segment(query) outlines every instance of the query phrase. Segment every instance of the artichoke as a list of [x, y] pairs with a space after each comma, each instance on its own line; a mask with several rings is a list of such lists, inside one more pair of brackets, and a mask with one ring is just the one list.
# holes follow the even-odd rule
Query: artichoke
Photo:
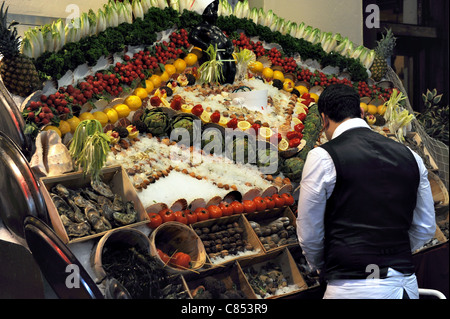
[[282, 164], [280, 169], [282, 173], [292, 181], [296, 182], [300, 182], [305, 161], [302, 159], [298, 157], [294, 157], [292, 158], [286, 159]]
[[160, 108], [153, 108], [155, 109], [146, 110], [142, 118], [143, 122], [147, 127], [148, 132], [155, 136], [161, 136], [167, 134], [170, 127], [171, 122], [169, 116]]
[[[189, 114], [179, 114], [172, 119], [171, 128], [172, 133], [176, 133], [175, 136], [171, 136], [171, 139], [177, 142], [184, 141], [186, 136], [185, 137], [186, 132], [186, 130], [189, 135], [189, 144], [192, 145], [194, 137], [194, 124], [195, 118]], [[180, 134], [177, 137], [176, 134]]]

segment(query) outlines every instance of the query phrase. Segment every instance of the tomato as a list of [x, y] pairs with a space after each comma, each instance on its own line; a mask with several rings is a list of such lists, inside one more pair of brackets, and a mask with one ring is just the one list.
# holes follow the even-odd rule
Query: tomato
[[274, 208], [275, 206], [275, 202], [272, 197], [268, 196], [264, 198], [264, 199], [266, 203], [267, 209], [269, 209], [269, 210]]
[[258, 196], [253, 199], [253, 200], [255, 203], [256, 207], [256, 211], [263, 211], [267, 209], [267, 205], [265, 201], [262, 197]]
[[294, 130], [300, 133], [302, 133], [302, 132], [304, 128], [305, 127], [303, 123], [299, 123], [298, 125], [297, 123], [294, 127]]
[[198, 217], [196, 213], [190, 210], [185, 210], [184, 212], [187, 218], [187, 223], [190, 224], [196, 223], [198, 219]]
[[191, 258], [188, 254], [181, 252], [176, 252], [170, 259], [170, 263], [174, 266], [178, 268], [185, 269], [189, 269], [190, 267]]
[[233, 214], [242, 214], [244, 211], [244, 207], [242, 203], [238, 201], [233, 201], [231, 204], [231, 205], [233, 208]]
[[163, 223], [170, 221], [175, 221], [176, 218], [174, 212], [170, 209], [164, 209], [159, 212], [159, 214], [162, 218]]
[[202, 114], [204, 110], [201, 104], [197, 104], [199, 105], [196, 105], [192, 108], [191, 113], [197, 116], [201, 116], [201, 114]]
[[289, 148], [294, 148], [300, 145], [301, 141], [301, 139], [299, 138], [294, 138], [290, 140], [289, 143]]
[[160, 225], [161, 225], [163, 221], [161, 216], [159, 214], [155, 213], [150, 213], [148, 216], [150, 220], [150, 222], [146, 225], [150, 228], [155, 229]]
[[305, 113], [301, 113], [296, 117], [299, 117], [297, 118], [303, 122], [306, 118], [307, 115]]
[[238, 120], [237, 118], [235, 118], [231, 119], [229, 122], [228, 120], [227, 126], [228, 128], [235, 129], [237, 128]]
[[251, 127], [253, 129], [256, 135], [257, 133], [258, 135], [259, 130], [261, 127], [262, 126], [258, 123], [254, 123]]
[[209, 210], [210, 218], [218, 218], [222, 217], [223, 214], [222, 211], [219, 206], [215, 205], [211, 205], [207, 207], [208, 212]]
[[163, 252], [159, 249], [157, 249], [157, 251], [158, 255], [163, 262], [164, 264], [168, 264], [170, 260], [170, 258], [167, 254]]
[[210, 214], [208, 210], [206, 208], [200, 207], [196, 209], [195, 212], [197, 215], [197, 219], [198, 221], [202, 221], [206, 220], [210, 218]]
[[281, 134], [281, 133], [277, 133], [277, 138], [278, 144], [282, 139], [283, 138]]
[[175, 219], [176, 221], [181, 223], [183, 224], [187, 224], [188, 222], [188, 221], [187, 217], [183, 211], [178, 211], [174, 213], [175, 217]]
[[300, 138], [300, 133], [295, 131], [291, 131], [286, 133], [286, 137], [289, 141], [290, 140], [297, 138]]
[[280, 196], [283, 197], [285, 201], [285, 205], [290, 206], [294, 204], [295, 200], [293, 196], [291, 194], [287, 193], [284, 193]]
[[226, 202], [223, 202], [219, 204], [219, 206], [222, 211], [222, 215], [224, 216], [228, 216], [232, 215], [234, 211], [232, 205]]
[[221, 117], [221, 115], [219, 111], [217, 111], [213, 112], [210, 116], [210, 118], [211, 122], [216, 123], [218, 123]]
[[241, 203], [244, 205], [244, 212], [247, 213], [251, 213], [255, 212], [257, 207], [255, 202], [251, 200], [245, 200]]
[[275, 207], [280, 208], [284, 206], [285, 204], [285, 199], [278, 194], [274, 194], [272, 197], [275, 203]]

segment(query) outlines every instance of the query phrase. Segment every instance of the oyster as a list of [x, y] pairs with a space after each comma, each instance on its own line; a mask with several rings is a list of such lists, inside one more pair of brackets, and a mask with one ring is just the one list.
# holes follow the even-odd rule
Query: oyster
[[59, 195], [55, 194], [51, 193], [53, 194], [50, 194], [52, 200], [60, 216], [61, 215], [65, 215], [70, 214], [71, 209], [68, 203], [62, 198]]
[[137, 212], [134, 207], [134, 204], [130, 201], [126, 203], [126, 211], [125, 213], [119, 212], [115, 212], [113, 213], [113, 217], [116, 222], [121, 225], [128, 225], [135, 222], [137, 218]]
[[87, 199], [80, 194], [77, 194], [71, 198], [75, 204], [77, 206], [81, 208], [85, 208], [93, 204]]
[[112, 199], [114, 198], [114, 194], [109, 186], [105, 183], [101, 181], [96, 181], [92, 180], [91, 183], [92, 188], [99, 194], [104, 196], [110, 199]]
[[119, 212], [125, 209], [125, 206], [123, 201], [120, 195], [114, 194], [114, 199], [112, 203], [112, 209], [115, 211]]
[[53, 187], [52, 190], [53, 193], [58, 195], [62, 197], [63, 198], [68, 198], [70, 195], [70, 191], [63, 185], [59, 183]]
[[72, 216], [69, 216], [72, 221], [80, 223], [86, 221], [86, 217], [85, 216], [79, 207], [70, 199], [68, 199], [68, 202], [71, 207], [73, 212]]
[[82, 192], [87, 198], [96, 202], [98, 201], [98, 199], [99, 195], [98, 195], [92, 190], [88, 188], [87, 188], [82, 191]]
[[109, 221], [103, 216], [99, 213], [95, 206], [91, 205], [90, 205], [85, 208], [85, 214], [89, 222], [97, 233], [106, 231], [112, 229], [112, 227]]
[[80, 223], [73, 223], [66, 228], [67, 235], [70, 237], [81, 237], [89, 235], [91, 231], [91, 228], [88, 222], [84, 222]]

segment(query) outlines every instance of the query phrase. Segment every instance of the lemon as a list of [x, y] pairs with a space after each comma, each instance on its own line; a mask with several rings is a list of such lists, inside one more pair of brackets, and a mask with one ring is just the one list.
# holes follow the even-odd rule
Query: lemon
[[385, 114], [387, 107], [386, 105], [382, 104], [377, 107], [377, 112], [378, 114], [383, 116]]
[[302, 122], [298, 117], [294, 117], [292, 120], [292, 123], [295, 125], [302, 123]]
[[251, 127], [251, 125], [248, 121], [244, 120], [245, 121], [240, 121], [238, 122], [237, 127], [243, 131], [245, 131]]
[[362, 102], [361, 101], [360, 106], [364, 111], [365, 113], [368, 112], [368, 105], [366, 103]]
[[252, 72], [256, 73], [260, 73], [262, 72], [264, 68], [263, 64], [259, 61], [254, 61], [256, 62], [252, 62], [249, 64], [249, 68]]
[[204, 111], [201, 115], [200, 117], [203, 123], [209, 123], [211, 122], [210, 117], [210, 113], [206, 111]]
[[306, 113], [305, 108], [304, 106], [300, 105], [298, 107], [297, 105], [294, 109], [294, 113], [296, 114], [299, 114]]
[[316, 103], [318, 102], [319, 98], [319, 96], [315, 93], [310, 93], [310, 98], [314, 99]]
[[44, 130], [45, 131], [51, 131], [49, 130], [55, 131], [61, 138], [62, 134], [59, 128], [55, 126], [51, 125], [49, 125], [45, 127]]
[[67, 123], [69, 123], [70, 127], [70, 132], [73, 133], [74, 133], [79, 123], [81, 122], [79, 118], [75, 116], [74, 116], [71, 118], [67, 119]]
[[134, 90], [133, 94], [137, 96], [142, 100], [148, 97], [148, 93], [146, 89], [141, 87], [139, 87]]
[[103, 112], [107, 115], [109, 122], [109, 123], [113, 124], [116, 123], [119, 117], [119, 116], [116, 110], [112, 108], [105, 108]]
[[60, 120], [59, 126], [58, 127], [61, 132], [62, 135], [66, 135], [64, 134], [71, 132], [71, 128], [69, 123], [68, 122], [64, 120]]
[[283, 89], [288, 92], [289, 92], [289, 93], [293, 91], [294, 87], [294, 85], [293, 81], [289, 79], [285, 79], [284, 83], [283, 84]]
[[167, 72], [169, 76], [169, 77], [177, 72], [177, 71], [174, 65], [170, 64], [166, 64], [165, 67], [165, 72]]
[[85, 113], [81, 113], [79, 117], [80, 121], [88, 120], [92, 120], [95, 119], [94, 115], [92, 113], [88, 112], [83, 112]]
[[186, 61], [182, 59], [177, 59], [173, 64], [173, 65], [178, 73], [181, 73], [186, 69], [187, 65]]
[[181, 107], [181, 111], [187, 113], [191, 113], [193, 106], [194, 105], [187, 104], [183, 104]]
[[[129, 108], [131, 111], [135, 111], [139, 109], [142, 105], [142, 101], [140, 96], [136, 95], [130, 95], [125, 99], [124, 104], [126, 104]], [[146, 98], [147, 96], [147, 94], [145, 89], [143, 89], [145, 93]], [[143, 95], [142, 93], [141, 95]]]
[[297, 89], [299, 92], [301, 97], [304, 94], [309, 92], [308, 88], [304, 86], [300, 85], [294, 88]]
[[151, 76], [149, 80], [153, 83], [154, 88], [157, 88], [161, 86], [162, 80], [160, 76], [155, 74]]
[[269, 138], [273, 135], [273, 131], [269, 128], [265, 127], [261, 127], [259, 130], [259, 134], [262, 138], [267, 139], [271, 139]]
[[289, 147], [289, 142], [284, 138], [282, 138], [278, 145], [279, 152], [280, 151], [286, 151]]
[[151, 92], [154, 90], [155, 86], [154, 88], [154, 84], [150, 79], [146, 79], [148, 80], [145, 80], [145, 85], [146, 85], [145, 89], [147, 93], [147, 95], [152, 93]]
[[164, 71], [161, 75], [160, 77], [162, 82], [165, 82], [169, 80], [170, 76], [168, 72], [166, 71]]
[[283, 73], [280, 71], [277, 70], [273, 72], [273, 79], [277, 79], [283, 82], [284, 82], [285, 78]]
[[108, 123], [109, 119], [107, 115], [103, 112], [99, 111], [97, 111], [93, 113], [93, 115], [97, 121], [98, 120], [101, 123], [102, 127], [106, 125]]
[[123, 118], [127, 117], [130, 113], [131, 111], [129, 107], [125, 104], [118, 104], [113, 107], [116, 111], [119, 117], [119, 118]]
[[274, 75], [274, 71], [271, 68], [267, 67], [263, 69], [262, 74], [266, 79], [272, 79], [273, 75]]
[[226, 127], [228, 122], [229, 122], [229, 119], [225, 117], [221, 116], [218, 123], [220, 125]]
[[377, 114], [378, 111], [377, 106], [370, 104], [369, 103], [367, 112], [373, 115]]
[[190, 53], [184, 58], [184, 62], [185, 60], [187, 66], [191, 66], [195, 65], [195, 62], [196, 64], [198, 60], [198, 56], [197, 55], [193, 53]]

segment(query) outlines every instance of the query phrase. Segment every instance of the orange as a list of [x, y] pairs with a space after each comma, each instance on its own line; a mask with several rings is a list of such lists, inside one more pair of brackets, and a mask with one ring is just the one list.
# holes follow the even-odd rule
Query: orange
[[108, 116], [109, 123], [113, 124], [116, 123], [119, 117], [119, 116], [116, 110], [112, 108], [105, 108], [103, 112]]
[[150, 77], [150, 80], [153, 84], [154, 88], [157, 88], [161, 86], [162, 80], [160, 76], [155, 74]]
[[184, 59], [184, 62], [185, 60], [187, 66], [191, 66], [195, 65], [196, 62], [197, 64], [198, 59], [197, 55], [193, 53], [189, 53]]
[[173, 64], [176, 69], [177, 72], [180, 73], [181, 73], [186, 69], [187, 65], [186, 61], [182, 59], [177, 59]]
[[[137, 95], [131, 95], [125, 99], [124, 104], [126, 104], [129, 108], [131, 111], [135, 111], [139, 109], [142, 105], [142, 99]], [[145, 97], [147, 97], [147, 94], [145, 89], [141, 89], [145, 91]]]
[[152, 81], [150, 79], [146, 79], [148, 80], [145, 80], [145, 85], [146, 85], [145, 89], [147, 93], [147, 94], [151, 94], [151, 93], [154, 89], [154, 85]]
[[177, 70], [174, 65], [170, 64], [166, 64], [165, 66], [165, 70], [169, 76], [169, 77], [176, 73], [177, 71]]
[[267, 67], [263, 69], [262, 74], [266, 79], [272, 79], [273, 75], [274, 75], [274, 71], [271, 68]]
[[161, 75], [160, 77], [163, 82], [165, 82], [169, 80], [170, 76], [167, 71], [164, 71]]
[[366, 114], [368, 111], [368, 105], [366, 103], [362, 102], [361, 101], [360, 106], [364, 111]]
[[123, 118], [127, 117], [130, 113], [131, 111], [129, 107], [125, 104], [118, 104], [113, 107], [116, 111], [119, 117], [119, 118]]
[[304, 94], [309, 92], [307, 87], [300, 85], [294, 88], [296, 88], [299, 92], [301, 97]]

